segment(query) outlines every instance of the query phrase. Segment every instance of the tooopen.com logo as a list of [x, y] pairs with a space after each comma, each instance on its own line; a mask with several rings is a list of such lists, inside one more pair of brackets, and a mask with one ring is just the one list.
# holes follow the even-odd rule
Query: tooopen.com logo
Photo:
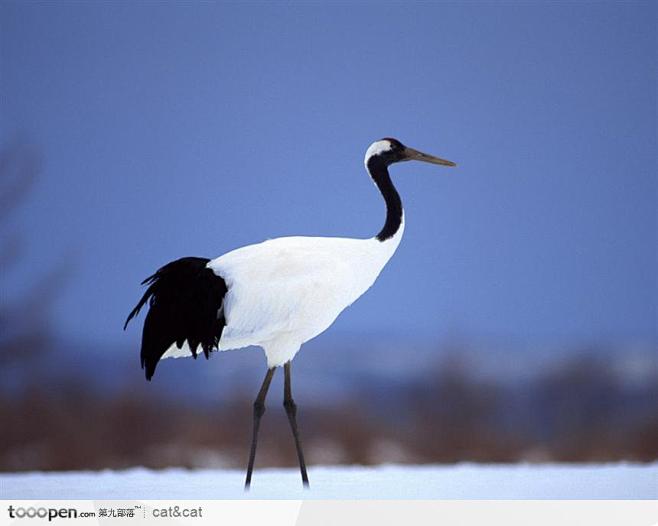
[[95, 517], [95, 512], [78, 512], [77, 509], [71, 508], [64, 508], [26, 507], [15, 507], [11, 505], [8, 508], [9, 517], [12, 519], [33, 518], [38, 518], [47, 519], [49, 522], [56, 518], [73, 519], [80, 517]]

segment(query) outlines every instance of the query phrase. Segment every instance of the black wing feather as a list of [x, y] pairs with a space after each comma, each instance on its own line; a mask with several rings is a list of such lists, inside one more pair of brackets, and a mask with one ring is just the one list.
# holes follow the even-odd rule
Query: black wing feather
[[225, 323], [222, 305], [227, 288], [224, 280], [206, 266], [210, 259], [194, 257], [185, 257], [169, 263], [147, 278], [141, 284], [149, 286], [144, 294], [125, 322], [124, 329], [148, 301], [149, 309], [144, 323], [141, 352], [141, 361], [147, 380], [152, 378], [158, 362], [171, 345], [176, 344], [180, 349], [186, 339], [195, 359], [200, 345], [207, 359], [212, 349], [217, 348]]

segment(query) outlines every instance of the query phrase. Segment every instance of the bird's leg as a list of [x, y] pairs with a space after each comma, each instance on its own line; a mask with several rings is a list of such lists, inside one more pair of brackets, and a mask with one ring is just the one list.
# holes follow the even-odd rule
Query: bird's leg
[[251, 481], [256, 451], [258, 432], [261, 418], [265, 411], [265, 400], [275, 369], [276, 368], [270, 368], [268, 370], [256, 399], [253, 405], [253, 431], [251, 447], [245, 484], [245, 491], [250, 488]]
[[292, 431], [295, 443], [301, 474], [302, 480], [304, 487], [309, 487], [307, 472], [296, 420], [296, 405], [292, 397], [291, 390], [291, 365], [288, 361], [284, 366], [285, 379], [284, 382], [284, 405]]

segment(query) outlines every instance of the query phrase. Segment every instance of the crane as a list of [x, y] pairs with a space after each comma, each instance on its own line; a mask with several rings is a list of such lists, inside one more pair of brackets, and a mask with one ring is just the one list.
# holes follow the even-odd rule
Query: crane
[[309, 482], [296, 418], [297, 408], [292, 396], [291, 362], [304, 343], [326, 330], [344, 310], [370, 288], [399, 245], [404, 231], [404, 213], [400, 196], [391, 180], [388, 169], [394, 163], [413, 160], [452, 167], [455, 163], [413, 149], [392, 138], [384, 138], [369, 145], [364, 160], [366, 169], [385, 201], [386, 217], [384, 225], [376, 236], [366, 239], [331, 237], [282, 237], [235, 249], [215, 259], [185, 257], [166, 264], [142, 282], [147, 289], [125, 322], [124, 329], [148, 301], [149, 309], [144, 322], [141, 346], [141, 364], [147, 380], [151, 380], [159, 361], [165, 358], [191, 356], [195, 358], [201, 352], [208, 358], [212, 350], [226, 350], [257, 346], [263, 349], [267, 362], [267, 371], [253, 406], [253, 429], [245, 485], [247, 491], [251, 484], [260, 422], [265, 410], [265, 398], [277, 367], [284, 368], [284, 406], [294, 439], [303, 485], [308, 488]]

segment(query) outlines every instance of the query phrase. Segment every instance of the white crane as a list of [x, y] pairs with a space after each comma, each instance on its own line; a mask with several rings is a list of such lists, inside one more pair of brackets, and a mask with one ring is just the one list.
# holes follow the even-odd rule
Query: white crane
[[401, 200], [389, 176], [388, 167], [397, 162], [415, 160], [446, 166], [456, 166], [452, 162], [417, 151], [390, 137], [375, 142], [368, 148], [364, 160], [367, 171], [381, 193], [386, 205], [386, 221], [380, 232], [373, 238], [359, 239], [332, 237], [283, 237], [236, 249], [215, 259], [186, 257], [169, 263], [141, 283], [148, 285], [146, 292], [127, 318], [124, 328], [148, 301], [149, 309], [144, 323], [141, 351], [141, 365], [150, 381], [160, 358], [196, 356], [200, 347], [207, 359], [212, 350], [228, 350], [260, 345], [266, 355], [268, 370], [253, 406], [253, 433], [245, 485], [248, 490], [251, 482], [260, 420], [265, 411], [265, 399], [276, 367], [284, 366], [284, 404], [294, 439], [304, 486], [308, 486], [308, 478], [296, 421], [296, 406], [291, 393], [291, 361], [304, 343], [326, 330], [343, 310], [370, 288], [399, 245], [404, 229], [404, 215]]

